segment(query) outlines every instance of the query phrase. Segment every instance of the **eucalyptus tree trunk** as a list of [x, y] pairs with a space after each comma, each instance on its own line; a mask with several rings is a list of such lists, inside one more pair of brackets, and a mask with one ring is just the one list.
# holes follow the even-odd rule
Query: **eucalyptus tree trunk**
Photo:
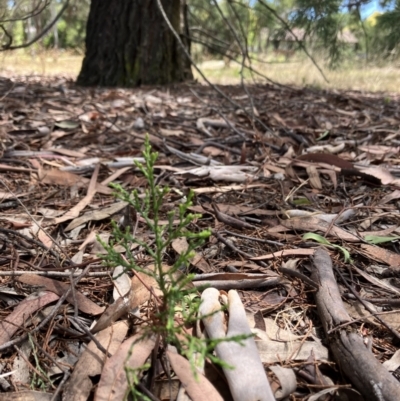
[[[77, 83], [86, 86], [118, 86], [133, 87], [145, 84], [157, 85], [184, 81], [193, 77], [187, 59], [173, 34], [165, 22], [157, 4], [157, 0], [92, 0], [86, 30], [86, 52]], [[185, 18], [186, 8], [185, 0], [161, 0], [165, 11], [174, 28], [181, 36], [183, 42], [189, 51], [190, 42], [187, 38], [187, 18]]]

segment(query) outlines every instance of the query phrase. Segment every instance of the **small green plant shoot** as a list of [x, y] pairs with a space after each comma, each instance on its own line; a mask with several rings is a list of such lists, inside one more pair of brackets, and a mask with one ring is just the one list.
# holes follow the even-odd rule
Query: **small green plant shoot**
[[323, 245], [330, 247], [335, 248], [341, 251], [343, 255], [345, 263], [352, 263], [352, 260], [349, 251], [345, 248], [341, 246], [334, 244], [333, 244], [325, 238], [318, 234], [314, 233], [307, 233], [302, 236], [303, 241], [309, 240], [310, 239], [315, 241]]
[[[146, 136], [143, 155], [145, 160], [144, 164], [136, 162], [137, 167], [146, 179], [147, 188], [142, 195], [136, 190], [128, 192], [119, 185], [112, 185], [118, 198], [126, 202], [134, 209], [153, 236], [155, 240], [147, 243], [132, 233], [130, 226], [123, 230], [113, 221], [112, 226], [112, 239], [109, 244], [101, 242], [108, 253], [102, 256], [105, 262], [110, 266], [121, 265], [127, 271], [141, 272], [155, 279], [162, 294], [162, 297], [152, 297], [155, 301], [155, 311], [151, 314], [151, 321], [147, 322], [145, 335], [155, 334], [159, 336], [160, 343], [165, 349], [168, 344], [174, 345], [180, 353], [188, 358], [195, 374], [196, 366], [200, 366], [206, 358], [219, 365], [230, 367], [213, 354], [214, 347], [222, 341], [235, 341], [239, 342], [249, 337], [247, 335], [221, 339], [200, 339], [188, 333], [186, 326], [195, 324], [199, 319], [198, 312], [201, 301], [197, 289], [191, 285], [193, 275], [186, 273], [191, 259], [194, 255], [194, 249], [203, 245], [211, 234], [209, 230], [200, 231], [190, 230], [192, 222], [202, 216], [188, 212], [193, 198], [192, 190], [182, 201], [178, 207], [167, 214], [166, 221], [161, 224], [161, 209], [163, 202], [170, 192], [170, 188], [157, 185], [154, 169], [158, 154], [152, 151], [148, 136]], [[187, 249], [178, 256], [172, 266], [166, 269], [163, 260], [173, 241], [182, 237], [186, 239], [188, 244]], [[133, 244], [138, 244], [151, 257], [154, 268], [150, 269], [138, 264], [131, 250]], [[137, 381], [137, 372], [130, 372], [131, 395], [135, 396], [137, 392], [131, 385]], [[123, 255], [115, 249], [116, 245], [122, 246], [125, 251]]]
[[[193, 194], [192, 190], [175, 210], [170, 211], [167, 215], [167, 224], [160, 224], [160, 214], [164, 199], [170, 192], [170, 188], [157, 185], [154, 173], [154, 166], [158, 156], [157, 152], [152, 152], [148, 136], [146, 136], [143, 155], [145, 160], [144, 165], [136, 161], [136, 166], [145, 177], [148, 186], [142, 197], [136, 189], [130, 193], [117, 184], [112, 185], [118, 198], [126, 202], [133, 207], [154, 237], [154, 241], [149, 244], [132, 234], [129, 227], [122, 231], [114, 221], [112, 225], [112, 240], [109, 245], [102, 243], [107, 252], [103, 259], [111, 266], [122, 265], [125, 271], [133, 270], [137, 272], [141, 272], [155, 279], [162, 293], [162, 303], [158, 306], [151, 327], [152, 331], [160, 334], [164, 342], [178, 347], [184, 354], [188, 352], [192, 353], [192, 339], [188, 340], [186, 347], [182, 344], [182, 336], [186, 338], [184, 327], [196, 320], [197, 313], [200, 300], [194, 287], [190, 285], [193, 278], [192, 274], [182, 274], [182, 270], [187, 270], [190, 260], [194, 255], [194, 249], [203, 245], [210, 235], [210, 231], [193, 232], [188, 229], [192, 222], [202, 216], [198, 214], [187, 213], [192, 204]], [[164, 256], [174, 240], [182, 237], [186, 238], [188, 245], [187, 250], [181, 253], [170, 268], [165, 270]], [[155, 268], [151, 269], [138, 265], [137, 261], [131, 251], [132, 243], [140, 245], [151, 258]], [[115, 250], [115, 245], [122, 245], [125, 250], [125, 257]], [[176, 315], [178, 309], [181, 317], [180, 323], [177, 322]]]

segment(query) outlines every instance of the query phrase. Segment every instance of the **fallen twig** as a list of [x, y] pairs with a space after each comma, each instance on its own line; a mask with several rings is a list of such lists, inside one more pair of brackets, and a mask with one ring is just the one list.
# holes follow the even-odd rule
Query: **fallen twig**
[[319, 284], [319, 289], [315, 296], [319, 313], [330, 348], [340, 368], [353, 384], [358, 391], [363, 395], [366, 401], [396, 401], [400, 392], [400, 384], [381, 364], [366, 347], [362, 338], [357, 332], [355, 328], [351, 329], [349, 325], [342, 329], [332, 332], [333, 328], [342, 324], [351, 322], [351, 318], [345, 310], [335, 278], [333, 274], [332, 262], [328, 253], [322, 248], [318, 248], [315, 253], [313, 259], [314, 270], [311, 278]]

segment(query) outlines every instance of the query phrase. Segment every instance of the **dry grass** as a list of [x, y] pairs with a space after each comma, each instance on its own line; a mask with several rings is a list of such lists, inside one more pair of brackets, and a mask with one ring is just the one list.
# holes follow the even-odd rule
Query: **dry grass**
[[0, 75], [9, 77], [19, 75], [36, 75], [51, 76], [60, 75], [75, 79], [79, 72], [82, 64], [83, 56], [77, 55], [67, 51], [38, 51], [34, 49], [31, 49], [27, 51], [4, 52], [0, 54]]
[[[333, 89], [356, 90], [376, 92], [400, 93], [400, 67], [395, 65], [389, 65], [382, 67], [359, 65], [354, 64], [352, 65], [344, 66], [337, 70], [330, 70], [324, 67], [324, 72], [329, 82], [327, 83], [309, 59], [302, 59], [304, 60], [285, 62], [284, 60], [268, 64], [254, 63], [253, 67], [272, 80], [283, 84], [299, 86], [309, 86], [321, 89]], [[240, 82], [240, 66], [231, 64], [230, 68], [225, 68], [223, 61], [213, 61], [211, 62], [206, 62], [201, 65], [205, 74], [213, 83], [224, 84], [236, 84]], [[245, 77], [250, 78], [248, 73]]]
[[[389, 65], [382, 67], [355, 65], [344, 67], [336, 71], [324, 70], [329, 82], [325, 82], [321, 75], [308, 59], [286, 62], [277, 59], [275, 63], [265, 64], [255, 63], [254, 67], [274, 81], [285, 84], [300, 86], [308, 85], [317, 88], [356, 90], [376, 92], [393, 92], [400, 93], [400, 67], [395, 65]], [[8, 77], [18, 75], [40, 75], [49, 76], [60, 75], [76, 79], [80, 69], [83, 56], [69, 52], [53, 51], [40, 52], [40, 51], [29, 50], [16, 52], [3, 52], [0, 56], [0, 75]], [[240, 84], [240, 66], [232, 64], [227, 69], [222, 61], [213, 60], [205, 62], [200, 65], [206, 75], [212, 82], [220, 84]], [[248, 73], [246, 78], [250, 78]], [[200, 76], [195, 76], [200, 80]]]

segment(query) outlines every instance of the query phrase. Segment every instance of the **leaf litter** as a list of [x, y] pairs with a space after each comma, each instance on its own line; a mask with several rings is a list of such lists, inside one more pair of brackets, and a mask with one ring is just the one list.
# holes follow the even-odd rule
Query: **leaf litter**
[[[153, 364], [138, 387], [158, 399], [178, 399], [184, 391], [193, 399], [246, 399], [252, 391], [258, 397], [299, 400], [308, 399], [379, 399], [380, 394], [367, 395], [358, 377], [364, 372], [353, 373], [360, 368], [341, 348], [342, 343], [362, 340], [370, 362], [388, 389], [398, 389], [400, 376], [398, 343], [400, 295], [399, 201], [400, 197], [400, 116], [399, 97], [394, 95], [300, 89], [269, 85], [248, 86], [246, 96], [238, 86], [223, 87], [240, 109], [202, 85], [180, 85], [167, 88], [111, 89], [81, 88], [62, 78], [21, 77], [1, 80], [0, 187], [0, 293], [1, 311], [0, 334], [0, 384], [6, 401], [18, 392], [23, 399], [53, 399], [122, 399], [128, 387], [123, 364], [136, 368], [150, 358]], [[125, 357], [153, 306], [156, 284], [143, 274], [106, 269], [97, 258], [103, 250], [95, 235], [109, 242], [111, 219], [123, 226], [134, 226], [140, 241], [152, 242], [139, 216], [112, 196], [110, 181], [143, 192], [146, 183], [133, 162], [141, 159], [145, 134], [159, 154], [156, 170], [160, 184], [173, 188], [162, 208], [166, 216], [192, 188], [197, 197], [191, 211], [202, 214], [193, 230], [210, 228], [213, 234], [204, 248], [196, 250], [189, 268], [196, 275], [193, 284], [201, 290], [205, 282], [215, 289], [202, 307], [224, 298], [231, 309], [205, 324], [206, 333], [196, 335], [227, 334], [236, 323], [243, 334], [252, 331], [256, 336], [234, 352], [222, 342], [216, 352], [240, 370], [215, 371], [208, 360], [199, 380], [191, 379], [188, 361], [169, 347], [161, 357], [153, 340], [137, 342], [130, 360]], [[337, 288], [338, 306], [331, 321], [327, 321], [324, 293], [320, 286], [326, 281]], [[165, 256], [166, 266], [187, 249], [187, 243], [178, 238]], [[132, 250], [143, 267], [152, 261], [139, 247]], [[352, 369], [344, 368], [339, 355], [347, 359]], [[255, 382], [246, 376], [253, 368]], [[331, 260], [333, 272], [325, 271]], [[19, 91], [9, 91], [17, 82]]]

